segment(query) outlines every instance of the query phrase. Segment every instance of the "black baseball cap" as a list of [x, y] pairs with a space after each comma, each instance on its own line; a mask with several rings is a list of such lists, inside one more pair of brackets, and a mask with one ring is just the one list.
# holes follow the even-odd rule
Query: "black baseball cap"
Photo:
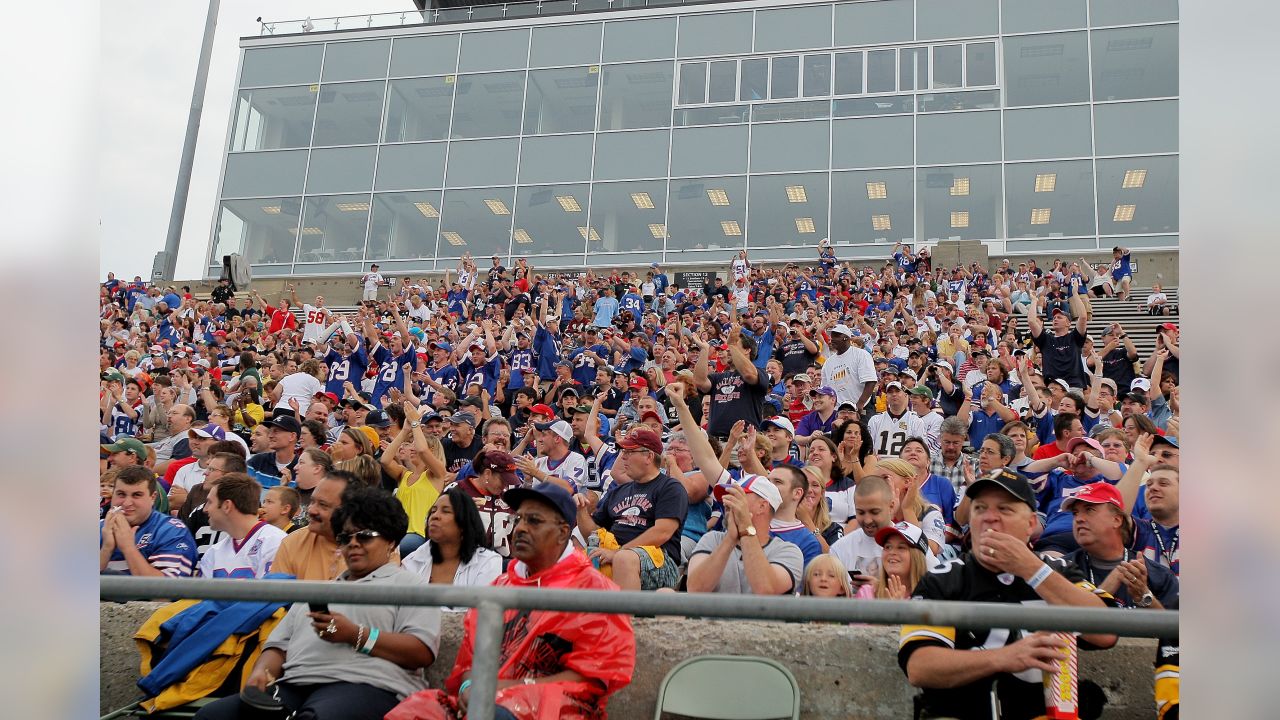
[[383, 410], [373, 410], [368, 413], [365, 420], [365, 425], [376, 428], [385, 428], [391, 426], [391, 420]]
[[577, 513], [575, 501], [568, 491], [557, 485], [547, 482], [537, 483], [531, 488], [516, 487], [505, 491], [502, 496], [503, 501], [514, 511], [518, 511], [519, 505], [529, 499], [536, 499], [546, 503], [557, 509], [571, 528], [576, 527], [576, 519]]
[[1019, 500], [1025, 503], [1035, 512], [1038, 508], [1037, 498], [1028, 480], [1020, 474], [1007, 468], [1000, 468], [978, 478], [969, 485], [965, 492], [965, 496], [971, 499], [975, 497], [977, 493], [986, 487], [993, 484], [1003, 489], [1013, 495]]
[[291, 415], [283, 415], [272, 418], [262, 424], [269, 428], [278, 429], [296, 434], [301, 434], [301, 426], [296, 418]]

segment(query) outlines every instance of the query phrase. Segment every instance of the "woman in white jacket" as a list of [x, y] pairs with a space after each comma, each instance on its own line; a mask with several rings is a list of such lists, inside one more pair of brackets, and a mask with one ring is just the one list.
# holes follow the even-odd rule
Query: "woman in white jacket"
[[475, 586], [488, 585], [502, 573], [502, 557], [486, 546], [486, 534], [482, 519], [473, 500], [456, 486], [441, 494], [429, 512], [427, 519], [427, 542], [401, 560], [403, 567], [422, 576], [429, 583]]

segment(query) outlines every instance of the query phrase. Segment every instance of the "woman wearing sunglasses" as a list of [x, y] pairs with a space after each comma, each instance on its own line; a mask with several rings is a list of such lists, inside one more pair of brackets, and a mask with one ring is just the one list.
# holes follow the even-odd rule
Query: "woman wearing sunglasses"
[[[254, 716], [254, 707], [275, 703], [301, 717], [379, 720], [404, 697], [425, 688], [421, 671], [433, 663], [440, 635], [440, 609], [433, 607], [362, 605], [315, 606], [296, 602], [268, 639], [242, 694], [223, 698], [202, 708], [195, 716], [200, 720], [225, 720]], [[422, 585], [422, 576], [401, 568], [392, 558], [409, 525], [401, 503], [389, 495], [371, 488], [352, 486], [343, 496], [341, 506], [333, 513], [331, 524], [347, 568], [335, 582], [393, 585]]]

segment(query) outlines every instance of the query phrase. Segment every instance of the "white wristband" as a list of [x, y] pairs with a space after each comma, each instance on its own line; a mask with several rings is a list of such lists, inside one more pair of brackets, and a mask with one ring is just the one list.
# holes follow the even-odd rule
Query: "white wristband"
[[1034, 590], [1048, 578], [1054, 571], [1046, 564], [1042, 564], [1039, 570], [1034, 574], [1027, 581], [1028, 586]]

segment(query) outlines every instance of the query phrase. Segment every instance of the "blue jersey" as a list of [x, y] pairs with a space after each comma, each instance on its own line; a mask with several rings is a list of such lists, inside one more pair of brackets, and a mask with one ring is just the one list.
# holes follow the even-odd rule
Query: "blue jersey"
[[464, 290], [452, 291], [452, 290], [447, 293], [446, 297], [449, 313], [462, 317], [465, 316], [465, 302], [468, 296], [468, 291]]
[[1152, 562], [1169, 568], [1175, 576], [1179, 575], [1179, 552], [1180, 530], [1178, 526], [1167, 528], [1150, 519], [1143, 519], [1134, 516], [1134, 539], [1133, 548]]
[[147, 292], [146, 288], [138, 287], [131, 287], [126, 292], [126, 297], [127, 311], [131, 313], [139, 299], [147, 297]]
[[484, 389], [488, 390], [491, 397], [497, 392], [497, 380], [501, 370], [501, 358], [496, 355], [478, 367], [474, 365], [469, 356], [458, 364], [458, 371], [463, 379], [463, 389], [473, 381], [478, 381]]
[[533, 344], [536, 354], [537, 369], [539, 378], [543, 380], [554, 380], [556, 375], [554, 365], [561, 360], [561, 343], [558, 337], [550, 332], [544, 326], [539, 325], [535, 333]]
[[797, 281], [795, 297], [798, 301], [803, 296], [816, 303], [817, 298], [816, 289], [812, 281], [806, 276], [801, 276]]
[[1125, 252], [1122, 257], [1113, 261], [1110, 272], [1113, 280], [1118, 281], [1127, 276], [1132, 277], [1131, 257], [1129, 253]]
[[593, 308], [594, 312], [593, 325], [600, 327], [605, 327], [611, 325], [619, 311], [620, 307], [618, 300], [612, 297], [602, 297], [597, 299]]
[[534, 369], [534, 354], [532, 349], [516, 349], [511, 351], [508, 356], [508, 363], [510, 371], [510, 379], [508, 384], [508, 388], [513, 389], [521, 389], [524, 385], [522, 370], [527, 369]]
[[[429, 377], [438, 383], [450, 389], [456, 396], [460, 396], [462, 392], [461, 376], [457, 368], [451, 364], [447, 364], [440, 368], [428, 367], [426, 371]], [[435, 388], [428, 385], [424, 397], [424, 402], [433, 407], [438, 407], [436, 401], [438, 392]]]
[[407, 367], [411, 371], [417, 367], [417, 357], [414, 349], [410, 348], [398, 357], [394, 356], [388, 348], [379, 344], [373, 353], [373, 360], [378, 363], [378, 375], [370, 401], [376, 406], [382, 407], [381, 399], [392, 388], [403, 390], [404, 384], [404, 372]]
[[901, 271], [907, 274], [915, 274], [917, 267], [917, 260], [910, 258], [905, 254], [898, 251], [893, 257]]
[[[569, 361], [573, 363], [572, 376], [574, 380], [584, 386], [590, 385], [595, 383], [597, 372], [597, 363], [595, 359], [585, 353], [586, 348], [578, 348], [571, 351], [568, 356]], [[608, 359], [608, 350], [603, 344], [597, 344], [589, 348], [604, 358]]]
[[628, 292], [621, 297], [620, 310], [628, 310], [632, 312], [637, 321], [640, 319], [643, 313], [643, 298], [637, 294]]
[[655, 290], [658, 294], [664, 291], [669, 287], [669, 280], [664, 272], [654, 275], [654, 282]]
[[[1105, 481], [1112, 485], [1117, 484], [1107, 479], [1100, 473], [1088, 478], [1080, 478], [1060, 468], [1054, 468], [1046, 474], [1036, 475], [1028, 473], [1033, 481], [1033, 487], [1039, 486], [1036, 490], [1040, 511], [1046, 515], [1041, 537], [1072, 532], [1073, 517], [1070, 512], [1062, 510], [1061, 504], [1066, 491], [1094, 482]], [[1121, 464], [1122, 472], [1127, 469], [1127, 465]]]
[[369, 368], [369, 358], [361, 341], [356, 351], [346, 356], [342, 355], [335, 350], [330, 349], [323, 359], [328, 367], [328, 376], [325, 386], [325, 391], [333, 393], [341, 399], [344, 395], [344, 382], [351, 381], [358, 389], [361, 380]]
[[820, 260], [820, 266], [825, 272], [835, 267], [837, 260], [834, 252], [831, 248], [827, 248], [820, 251], [819, 262]]
[[[151, 515], [135, 531], [136, 548], [153, 567], [169, 577], [187, 577], [192, 576], [197, 559], [196, 544], [189, 530], [183, 522], [152, 509]], [[117, 548], [108, 560], [106, 574], [131, 574], [121, 550]], [[100, 521], [100, 531], [105, 521]], [[99, 537], [101, 548], [101, 531]]]

